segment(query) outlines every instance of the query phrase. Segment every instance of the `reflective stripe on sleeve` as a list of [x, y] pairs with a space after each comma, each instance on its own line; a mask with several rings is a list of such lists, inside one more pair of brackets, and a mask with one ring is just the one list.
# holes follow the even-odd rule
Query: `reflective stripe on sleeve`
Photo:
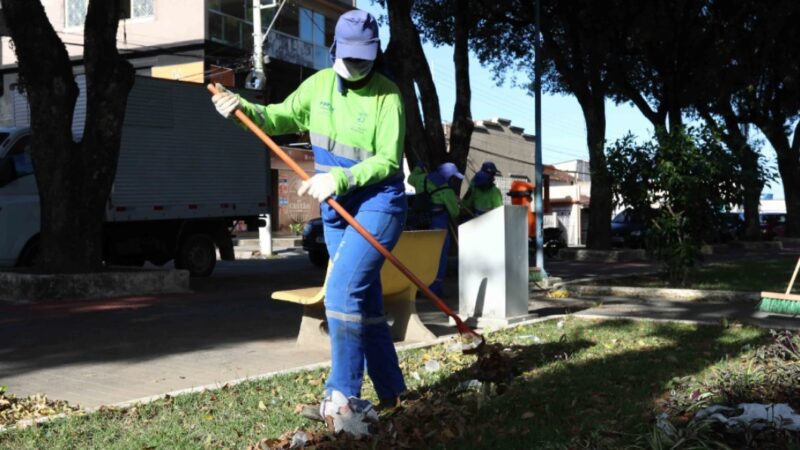
[[355, 186], [355, 182], [353, 174], [351, 170], [349, 169], [343, 169], [343, 171], [347, 178], [348, 182], [348, 188], [352, 188]]

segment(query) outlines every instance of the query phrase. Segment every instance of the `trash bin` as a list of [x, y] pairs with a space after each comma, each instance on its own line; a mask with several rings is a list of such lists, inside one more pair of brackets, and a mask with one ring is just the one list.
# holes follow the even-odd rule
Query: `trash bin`
[[512, 182], [511, 187], [507, 195], [511, 197], [511, 201], [513, 205], [520, 205], [528, 207], [528, 235], [530, 239], [534, 238], [536, 233], [535, 220], [535, 215], [532, 210], [531, 206], [533, 194], [535, 188], [533, 184], [529, 182], [520, 180], [516, 180]]

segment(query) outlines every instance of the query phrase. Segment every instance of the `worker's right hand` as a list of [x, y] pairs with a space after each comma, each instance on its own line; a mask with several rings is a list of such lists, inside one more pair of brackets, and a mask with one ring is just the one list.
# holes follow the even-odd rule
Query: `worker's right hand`
[[238, 97], [219, 83], [216, 83], [215, 86], [219, 93], [212, 95], [212, 101], [217, 111], [225, 118], [229, 118], [235, 109], [237, 109], [240, 105], [240, 101]]
[[336, 179], [329, 173], [321, 173], [313, 176], [307, 180], [302, 182], [300, 187], [298, 190], [298, 195], [308, 195], [314, 198], [321, 203], [336, 193]]

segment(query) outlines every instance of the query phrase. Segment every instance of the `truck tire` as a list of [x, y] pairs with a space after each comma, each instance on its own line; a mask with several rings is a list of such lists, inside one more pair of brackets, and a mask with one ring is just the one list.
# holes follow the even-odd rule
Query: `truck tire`
[[319, 251], [309, 251], [308, 255], [311, 263], [315, 266], [321, 268], [326, 268], [329, 260], [329, 256], [327, 252]]
[[38, 237], [34, 237], [26, 244], [21, 253], [18, 259], [17, 264], [18, 267], [33, 267], [36, 263], [39, 257], [40, 248], [39, 241]]
[[187, 237], [183, 242], [175, 258], [175, 267], [179, 269], [187, 269], [192, 277], [207, 277], [213, 272], [216, 262], [216, 249], [213, 241], [210, 236], [203, 234], [195, 234]]

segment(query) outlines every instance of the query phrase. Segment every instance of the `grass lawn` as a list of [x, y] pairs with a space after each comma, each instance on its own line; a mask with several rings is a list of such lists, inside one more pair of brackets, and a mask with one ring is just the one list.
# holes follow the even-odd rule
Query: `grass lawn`
[[[476, 377], [475, 357], [462, 355], [451, 344], [404, 352], [399, 356], [411, 393], [404, 409], [382, 419], [382, 433], [372, 442], [340, 443], [339, 448], [616, 448], [633, 445], [648, 447], [656, 413], [667, 410], [678, 414], [697, 398], [693, 392], [703, 389], [702, 401], [729, 400], [725, 390], [715, 391], [715, 380], [730, 372], [753, 366], [750, 358], [773, 339], [763, 330], [737, 326], [703, 326], [623, 321], [594, 321], [570, 318], [559, 324], [555, 320], [491, 334], [488, 341], [501, 344], [514, 377], [467, 387], [464, 383]], [[326, 371], [316, 370], [163, 400], [124, 411], [110, 409], [0, 434], [0, 448], [194, 449], [199, 448], [242, 448], [301, 428], [316, 433], [322, 428], [295, 415], [296, 404], [315, 402], [322, 394]], [[365, 387], [365, 396], [375, 398], [370, 384]], [[425, 368], [435, 366], [436, 361], [441, 369], [432, 371]]]
[[[692, 270], [689, 277], [689, 283], [685, 288], [758, 292], [762, 291], [785, 292], [787, 286], [797, 261], [796, 257], [782, 257], [766, 259], [752, 259], [713, 263], [703, 265]], [[619, 278], [604, 281], [600, 284], [623, 286], [648, 287], [680, 287], [671, 285], [658, 274]], [[800, 283], [796, 283], [793, 292], [800, 293]]]

